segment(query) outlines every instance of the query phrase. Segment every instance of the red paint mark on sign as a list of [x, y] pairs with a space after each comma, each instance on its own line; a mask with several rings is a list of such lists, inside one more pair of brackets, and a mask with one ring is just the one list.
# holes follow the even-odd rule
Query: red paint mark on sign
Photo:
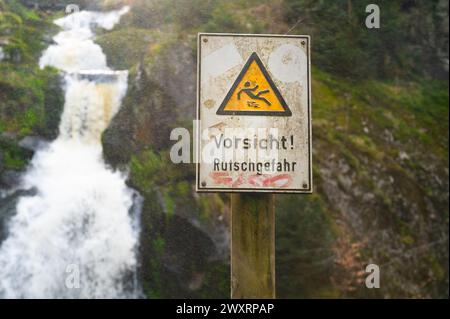
[[264, 187], [264, 182], [267, 177], [271, 175], [252, 175], [248, 177], [248, 183], [253, 186], [258, 187]]
[[236, 188], [241, 185], [245, 182], [245, 178], [241, 173], [235, 181], [234, 180], [233, 187]]
[[264, 185], [265, 187], [276, 188], [286, 188], [290, 186], [292, 182], [292, 177], [288, 174], [280, 174], [282, 175], [277, 175], [270, 178], [268, 178], [264, 181]]
[[210, 174], [210, 175], [216, 185], [222, 185], [231, 186], [235, 188], [247, 183], [254, 187], [265, 188], [272, 188], [277, 189], [288, 188], [292, 184], [293, 180], [292, 176], [288, 174], [271, 175], [267, 174], [257, 175], [259, 174], [251, 175], [247, 177], [243, 174], [238, 175], [236, 178], [233, 178], [230, 173], [226, 172], [214, 172]]

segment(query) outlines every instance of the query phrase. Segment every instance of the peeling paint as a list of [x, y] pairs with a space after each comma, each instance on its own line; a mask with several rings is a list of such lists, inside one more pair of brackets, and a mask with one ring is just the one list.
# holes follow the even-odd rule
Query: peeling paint
[[290, 44], [283, 44], [273, 51], [270, 55], [268, 62], [270, 72], [279, 80], [285, 82], [289, 83], [294, 82], [302, 82], [305, 80], [302, 76], [306, 73], [301, 69], [307, 65], [307, 57], [304, 51], [298, 46]]
[[[235, 45], [231, 43], [231, 44], [226, 45], [219, 49], [213, 52], [204, 58], [203, 63], [204, 65], [202, 77], [216, 77], [224, 73], [238, 64], [242, 63], [242, 58], [237, 50]], [[216, 62], [220, 61], [220, 63]]]

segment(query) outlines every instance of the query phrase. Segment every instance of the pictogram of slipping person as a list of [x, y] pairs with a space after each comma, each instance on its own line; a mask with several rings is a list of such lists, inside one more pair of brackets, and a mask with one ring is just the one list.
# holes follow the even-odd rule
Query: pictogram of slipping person
[[[267, 104], [269, 106], [271, 106], [271, 103], [265, 98], [261, 96], [270, 92], [270, 90], [264, 90], [260, 91], [255, 94], [254, 92], [259, 88], [259, 85], [256, 85], [252, 88], [250, 88], [251, 84], [248, 80], [244, 85], [246, 87], [239, 91], [237, 95], [237, 99], [240, 100], [241, 98], [241, 94], [244, 93], [254, 100], [260, 100]], [[259, 107], [259, 106], [256, 102], [250, 101], [249, 103], [248, 101], [248, 105], [254, 107]]]

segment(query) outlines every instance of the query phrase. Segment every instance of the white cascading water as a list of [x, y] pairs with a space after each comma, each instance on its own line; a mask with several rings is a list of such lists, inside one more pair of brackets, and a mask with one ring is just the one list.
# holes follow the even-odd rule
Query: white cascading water
[[0, 248], [0, 297], [9, 298], [131, 298], [140, 296], [136, 278], [138, 235], [139, 231], [136, 194], [126, 186], [124, 173], [110, 171], [102, 159], [101, 135], [119, 108], [127, 88], [127, 71], [111, 71], [106, 65], [106, 58], [101, 49], [94, 41], [93, 27], [99, 27], [110, 30], [129, 9], [124, 9], [105, 13], [82, 11], [54, 21], [63, 30], [54, 37], [55, 43], [44, 52], [40, 62], [40, 67], [53, 66], [65, 73], [65, 104], [60, 125], [60, 136], [46, 148], [37, 152], [29, 169], [23, 179], [23, 188], [36, 190], [36, 195], [20, 198], [16, 208], [17, 212], [8, 225], [8, 236]]

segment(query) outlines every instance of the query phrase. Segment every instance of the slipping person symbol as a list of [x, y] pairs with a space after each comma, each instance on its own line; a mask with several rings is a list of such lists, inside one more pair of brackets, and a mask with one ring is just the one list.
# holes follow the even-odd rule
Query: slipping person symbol
[[240, 100], [241, 94], [242, 93], [246, 93], [251, 99], [264, 101], [268, 106], [271, 106], [271, 103], [265, 98], [260, 96], [262, 95], [270, 92], [270, 90], [264, 90], [260, 91], [256, 94], [254, 93], [259, 87], [259, 85], [254, 86], [256, 87], [250, 88], [251, 83], [248, 81], [243, 85], [246, 87], [239, 91], [237, 95], [237, 99]]

